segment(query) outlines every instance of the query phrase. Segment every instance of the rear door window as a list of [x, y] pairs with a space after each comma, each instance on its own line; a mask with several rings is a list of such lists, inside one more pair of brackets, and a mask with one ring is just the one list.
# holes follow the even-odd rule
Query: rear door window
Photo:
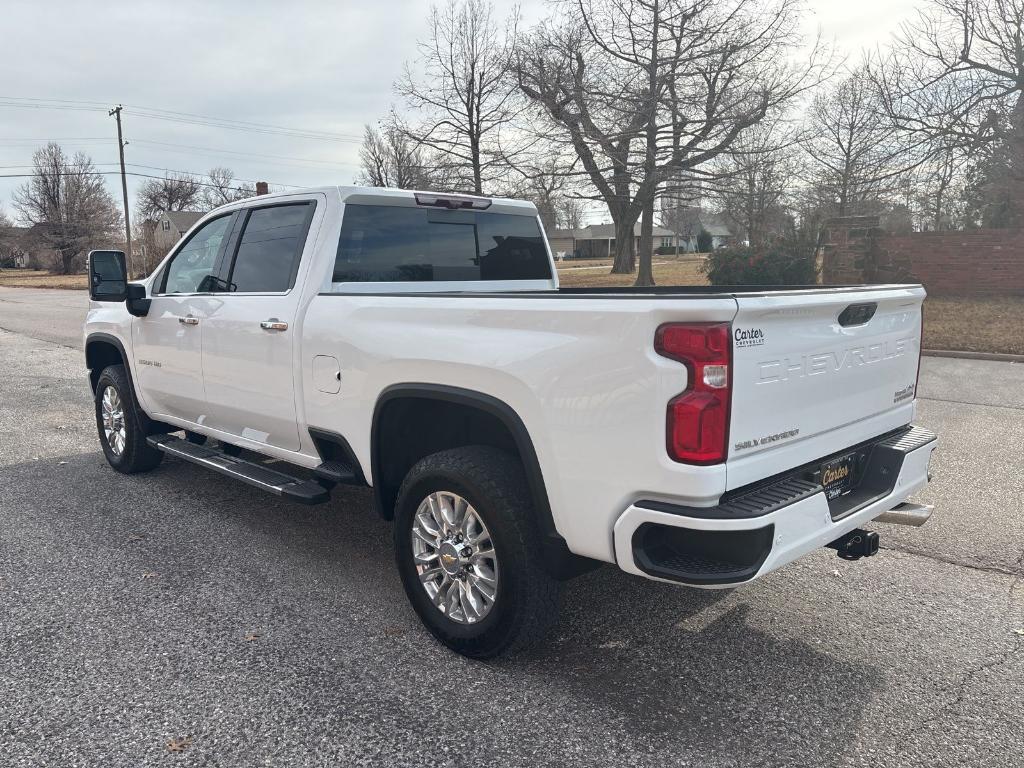
[[239, 239], [227, 284], [231, 292], [250, 293], [270, 293], [285, 292], [293, 286], [314, 206], [312, 202], [261, 207], [250, 209]]
[[551, 278], [551, 269], [542, 233], [535, 217], [461, 210], [454, 211], [377, 205], [346, 204], [332, 282], [411, 282], [529, 280], [547, 280]]

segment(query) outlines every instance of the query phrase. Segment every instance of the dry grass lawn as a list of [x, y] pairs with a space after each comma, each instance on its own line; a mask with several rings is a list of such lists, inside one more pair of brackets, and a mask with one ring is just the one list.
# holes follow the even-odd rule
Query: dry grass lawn
[[[631, 286], [635, 281], [635, 275], [610, 274], [610, 262], [597, 260], [593, 261], [574, 260], [569, 262], [560, 262], [558, 266], [559, 284], [566, 287], [620, 287]], [[691, 258], [677, 260], [673, 257], [656, 257], [653, 266], [655, 284], [668, 286], [707, 285], [706, 277], [699, 271], [700, 261]], [[599, 265], [603, 268], [590, 268]]]
[[12, 287], [35, 288], [84, 289], [88, 287], [87, 278], [85, 274], [65, 275], [56, 275], [44, 270], [12, 269], [0, 269], [0, 286]]
[[[1024, 298], [928, 298], [925, 304], [924, 345], [925, 349], [982, 352], [1024, 355]], [[559, 284], [568, 287], [602, 287], [631, 286], [636, 278], [632, 275], [610, 275], [607, 269], [581, 269], [577, 267], [601, 264], [608, 267], [608, 262], [573, 262], [559, 263]], [[671, 261], [654, 266], [656, 284], [664, 286], [706, 285], [706, 279], [699, 271], [699, 261]]]
[[[925, 349], [1004, 353], [1024, 355], [1024, 298], [928, 298], [925, 304]], [[610, 262], [606, 260], [581, 260], [558, 263], [560, 285], [568, 287], [606, 287], [629, 286], [636, 280], [634, 275], [609, 275]], [[0, 286], [34, 288], [87, 289], [86, 275], [55, 275], [42, 270], [4, 269], [0, 271]], [[659, 257], [654, 265], [655, 281], [660, 286], [687, 286], [707, 284], [706, 278], [699, 270], [700, 262], [692, 259], [677, 260], [672, 257]]]
[[1024, 355], [1024, 335], [1020, 334], [1024, 326], [1024, 298], [1001, 297], [978, 299], [954, 298], [929, 298], [925, 300], [924, 349], [1004, 353]]

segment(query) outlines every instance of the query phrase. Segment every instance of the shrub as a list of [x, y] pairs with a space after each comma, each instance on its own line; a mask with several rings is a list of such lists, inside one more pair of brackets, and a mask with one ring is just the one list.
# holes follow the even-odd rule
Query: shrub
[[745, 247], [724, 248], [710, 253], [700, 268], [712, 285], [796, 285], [813, 284], [817, 282], [817, 269], [814, 249], [803, 242], [780, 240], [769, 245], [755, 248]]
[[697, 237], [696, 247], [698, 252], [705, 253], [711, 251], [713, 244], [713, 236], [708, 232], [702, 228]]

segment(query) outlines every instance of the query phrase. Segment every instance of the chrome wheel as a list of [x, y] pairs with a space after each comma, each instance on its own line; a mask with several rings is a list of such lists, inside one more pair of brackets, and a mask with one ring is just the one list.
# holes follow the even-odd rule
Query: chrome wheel
[[126, 442], [126, 428], [122, 401], [116, 389], [112, 386], [106, 386], [102, 393], [101, 404], [102, 423], [105, 440], [112, 454], [119, 457], [124, 450]]
[[439, 491], [429, 495], [418, 506], [412, 525], [412, 552], [419, 580], [435, 607], [448, 618], [460, 624], [473, 624], [487, 616], [496, 601], [499, 573], [498, 561], [489, 532], [478, 514], [466, 499], [453, 492]]

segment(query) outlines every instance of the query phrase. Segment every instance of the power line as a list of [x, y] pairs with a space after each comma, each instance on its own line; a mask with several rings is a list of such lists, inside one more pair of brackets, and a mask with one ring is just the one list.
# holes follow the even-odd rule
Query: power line
[[[200, 178], [207, 174], [190, 171], [185, 171], [140, 164], [132, 163], [125, 164], [130, 167], [163, 171], [167, 173], [174, 173], [187, 176]], [[295, 188], [302, 188], [310, 185], [301, 185], [287, 184], [275, 182], [266, 182], [275, 186]], [[265, 179], [256, 180], [233, 177], [232, 181], [235, 181], [255, 184]], [[218, 187], [221, 185], [210, 185]], [[154, 178], [162, 178], [160, 177], [151, 177]]]
[[[316, 140], [323, 140], [347, 143], [358, 143], [363, 139], [358, 135], [289, 127], [263, 123], [208, 116], [191, 113], [128, 105], [134, 117], [161, 120], [183, 124], [211, 127], [269, 135], [275, 135]], [[101, 111], [107, 108], [98, 102], [6, 96], [0, 96], [0, 105], [18, 108], [47, 109], [79, 111]]]
[[[69, 177], [99, 175], [120, 175], [119, 171], [62, 172], [46, 172], [45, 176]], [[125, 175], [134, 177], [163, 180], [167, 177], [128, 171]], [[29, 174], [0, 174], [0, 178], [32, 178], [41, 174], [31, 173]], [[194, 183], [200, 186], [222, 189], [222, 185], [213, 184], [195, 179]], [[301, 185], [284, 184], [276, 182], [266, 182], [274, 186], [301, 189]], [[176, 171], [169, 169], [156, 169], [186, 175], [197, 175], [187, 171]], [[234, 180], [252, 183], [256, 182], [243, 179]], [[134, 164], [125, 164], [134, 167], [151, 167], [149, 166], [138, 166]]]
[[138, 118], [162, 120], [175, 123], [232, 130], [265, 135], [278, 135], [286, 137], [347, 143], [359, 143], [362, 139], [352, 135], [332, 134], [294, 129], [259, 128], [218, 121], [213, 119], [207, 120], [202, 120], [186, 118], [178, 118], [165, 115], [134, 111], [131, 116]]
[[146, 140], [136, 139], [132, 142], [136, 145], [165, 147], [185, 150], [215, 153], [219, 156], [225, 154], [251, 158], [290, 161], [313, 164], [320, 166], [333, 166], [343, 168], [350, 168], [351, 164], [338, 161], [320, 160], [312, 158], [307, 158], [284, 156], [224, 149]]
[[62, 137], [45, 139], [25, 137], [23, 138], [4, 138], [0, 139], [0, 146], [8, 144], [28, 144], [58, 142], [110, 142], [110, 137]]
[[238, 130], [255, 129], [262, 131], [282, 131], [286, 133], [299, 133], [307, 135], [312, 138], [318, 138], [347, 141], [361, 141], [362, 137], [358, 135], [326, 131], [294, 128], [270, 124], [226, 118], [221, 118], [182, 112], [128, 105], [134, 110], [133, 114], [139, 114], [146, 113], [159, 119], [209, 121], [237, 127]]
[[83, 105], [90, 105], [98, 109], [106, 109], [106, 103], [102, 102], [78, 100], [70, 100], [50, 98], [24, 97], [4, 96], [0, 96], [0, 99], [33, 102], [54, 102], [60, 104]]

